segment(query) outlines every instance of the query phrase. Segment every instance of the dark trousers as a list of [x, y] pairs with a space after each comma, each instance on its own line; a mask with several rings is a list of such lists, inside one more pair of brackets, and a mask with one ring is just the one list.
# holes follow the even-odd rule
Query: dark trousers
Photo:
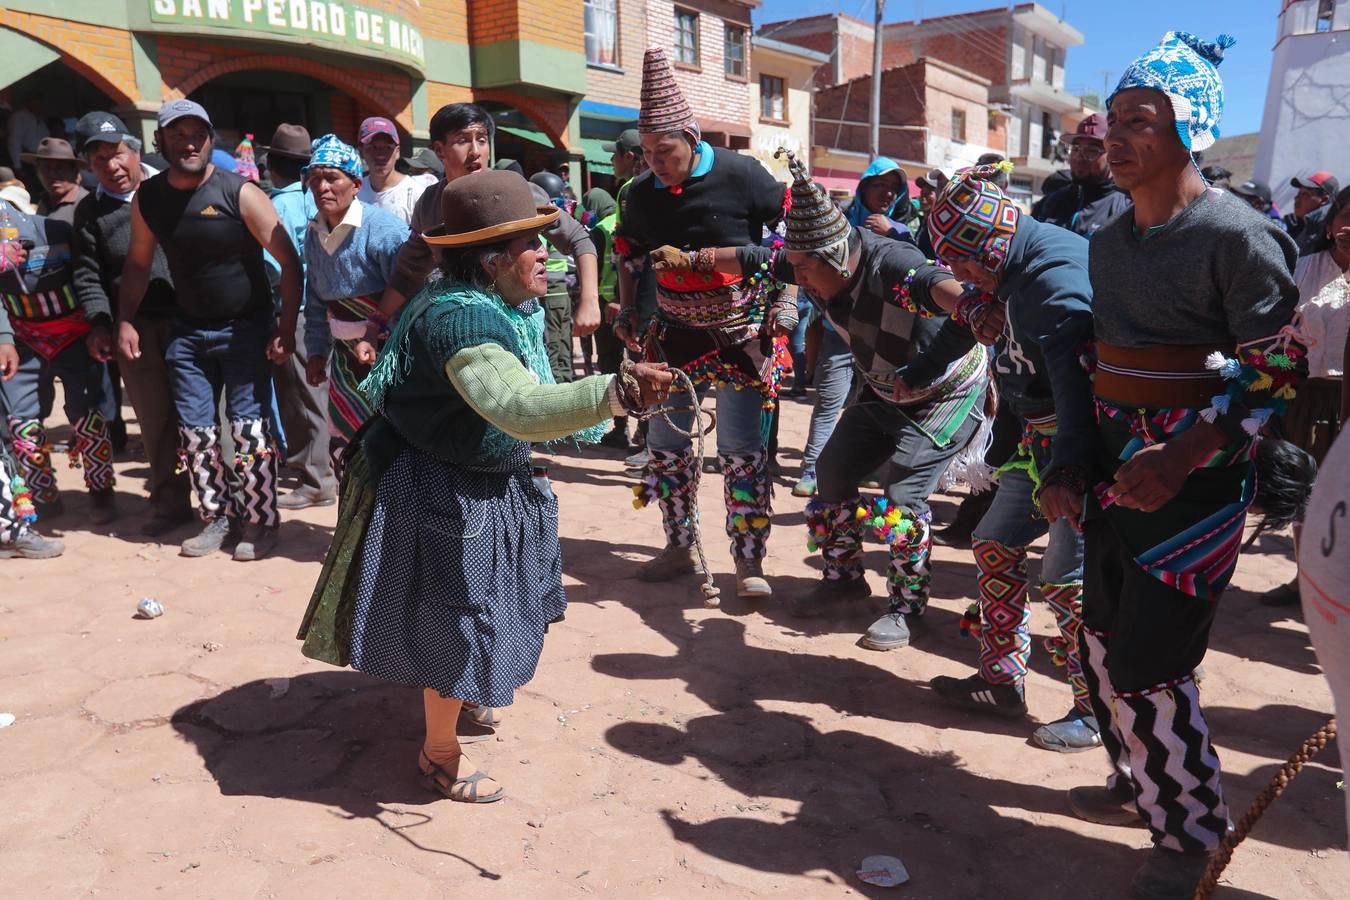
[[186, 517], [191, 511], [189, 478], [185, 472], [177, 472], [179, 443], [178, 420], [171, 388], [166, 354], [173, 324], [170, 318], [139, 315], [133, 320], [140, 337], [141, 357], [132, 361], [122, 361], [119, 366], [122, 381], [137, 418], [150, 472], [148, 487], [153, 515], [168, 518]]
[[214, 427], [217, 422], [217, 396], [223, 392], [227, 417], [231, 420], [267, 421], [271, 406], [271, 375], [273, 367], [265, 355], [272, 328], [270, 310], [250, 317], [209, 324], [195, 324], [181, 320], [175, 321], [166, 354], [178, 416], [182, 425], [191, 428]]
[[860, 482], [885, 464], [885, 493], [890, 502], [907, 507], [917, 515], [926, 516], [929, 512], [928, 498], [936, 488], [950, 461], [967, 445], [982, 422], [978, 406], [956, 431], [949, 445], [940, 449], [891, 404], [881, 399], [869, 388], [863, 388], [852, 406], [845, 410], [816, 463], [818, 493], [822, 502], [834, 504], [852, 500], [858, 496]]
[[612, 325], [604, 322], [594, 333], [594, 338], [599, 372], [603, 374], [618, 374], [625, 353], [625, 346], [614, 334]]
[[1214, 586], [1210, 597], [1194, 597], [1167, 585], [1142, 570], [1107, 518], [1099, 516], [1086, 521], [1083, 611], [1079, 650], [1086, 682], [1117, 787], [1123, 779], [1132, 786], [1138, 808], [1157, 844], [1179, 851], [1214, 851], [1227, 828], [1227, 810], [1220, 787], [1220, 767], [1199, 702], [1199, 692], [1191, 673], [1204, 657], [1222, 585]]
[[314, 387], [308, 384], [306, 376], [307, 356], [304, 349], [304, 323], [302, 319], [298, 331], [295, 351], [284, 365], [273, 367], [272, 375], [280, 417], [286, 438], [286, 466], [299, 472], [302, 486], [329, 495], [336, 491], [336, 483], [329, 451], [329, 431], [327, 411], [329, 388], [327, 384]]
[[559, 384], [569, 383], [574, 380], [572, 353], [572, 301], [568, 295], [549, 295], [542, 300], [545, 313], [545, 340], [550, 365], [555, 382]]

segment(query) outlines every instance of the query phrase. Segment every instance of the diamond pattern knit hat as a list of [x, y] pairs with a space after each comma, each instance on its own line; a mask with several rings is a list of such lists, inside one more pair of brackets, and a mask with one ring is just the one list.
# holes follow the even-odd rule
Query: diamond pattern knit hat
[[1000, 273], [1006, 263], [1009, 247], [1021, 215], [1020, 210], [992, 180], [1001, 174], [1011, 172], [1012, 165], [1005, 161], [996, 164], [960, 169], [951, 179], [935, 201], [927, 219], [935, 252], [940, 259], [949, 262], [954, 259], [973, 259], [990, 272]]
[[1236, 43], [1235, 38], [1222, 34], [1213, 42], [1205, 42], [1189, 32], [1167, 32], [1157, 46], [1137, 59], [1127, 68], [1107, 102], [1108, 109], [1116, 93], [1133, 88], [1151, 88], [1161, 91], [1167, 97], [1174, 112], [1178, 134], [1183, 145], [1194, 152], [1210, 148], [1220, 136], [1219, 125], [1224, 103], [1223, 83], [1217, 71], [1226, 49]]
[[688, 103], [676, 82], [673, 71], [663, 48], [650, 48], [644, 53], [643, 74], [640, 103], [639, 133], [643, 135], [661, 135], [673, 132], [686, 132], [697, 142], [701, 139], [700, 128]]
[[786, 156], [793, 179], [791, 187], [791, 201], [786, 217], [785, 245], [788, 251], [818, 254], [846, 278], [851, 277], [849, 269], [849, 238], [853, 228], [841, 210], [811, 178], [793, 152], [780, 146], [774, 157]]

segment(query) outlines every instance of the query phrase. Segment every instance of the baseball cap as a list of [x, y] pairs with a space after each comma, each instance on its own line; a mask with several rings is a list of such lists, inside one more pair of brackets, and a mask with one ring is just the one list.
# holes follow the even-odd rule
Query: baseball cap
[[400, 143], [399, 135], [396, 127], [392, 121], [383, 117], [368, 117], [360, 124], [358, 139], [360, 144], [368, 144], [376, 135], [384, 135], [390, 138], [396, 145]]
[[602, 150], [607, 153], [614, 153], [621, 150], [628, 153], [633, 153], [641, 150], [641, 144], [639, 132], [635, 129], [626, 129], [620, 133], [615, 141], [602, 143]]
[[94, 141], [118, 144], [135, 138], [128, 131], [125, 124], [117, 117], [107, 112], [95, 111], [86, 114], [79, 119], [74, 129], [75, 147], [76, 151], [83, 151], [88, 144]]
[[1100, 142], [1104, 141], [1107, 133], [1107, 121], [1105, 116], [1099, 113], [1093, 113], [1080, 121], [1073, 133], [1063, 135], [1060, 140], [1066, 144], [1071, 145], [1080, 140], [1094, 140]]
[[187, 117], [196, 117], [205, 122], [208, 126], [212, 125], [210, 118], [203, 106], [197, 102], [186, 99], [169, 100], [162, 105], [157, 117], [158, 127], [163, 128], [180, 118]]
[[915, 184], [922, 188], [927, 188], [933, 190], [940, 190], [946, 185], [948, 178], [944, 172], [939, 168], [935, 168], [930, 170], [922, 176], [915, 179]]
[[1233, 193], [1248, 197], [1257, 197], [1268, 204], [1272, 202], [1272, 193], [1270, 187], [1264, 183], [1259, 181], [1249, 180], [1239, 185], [1229, 188]]
[[1290, 185], [1296, 188], [1304, 187], [1321, 190], [1328, 197], [1334, 199], [1339, 192], [1339, 182], [1330, 172], [1320, 170], [1306, 176], [1297, 176], [1291, 179]]

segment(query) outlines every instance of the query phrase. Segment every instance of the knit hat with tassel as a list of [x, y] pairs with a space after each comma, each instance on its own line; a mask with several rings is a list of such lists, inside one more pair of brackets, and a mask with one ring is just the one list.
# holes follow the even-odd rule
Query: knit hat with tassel
[[785, 246], [789, 251], [818, 254], [845, 278], [852, 277], [849, 268], [849, 238], [853, 229], [840, 209], [810, 177], [805, 168], [792, 151], [779, 147], [774, 157], [786, 156], [793, 179], [791, 187], [791, 202], [786, 218]]
[[676, 132], [685, 132], [697, 144], [701, 139], [701, 131], [693, 112], [678, 85], [664, 49], [660, 48], [650, 48], [644, 53], [643, 76], [640, 100], [640, 114], [638, 130], [641, 135], [660, 135]]

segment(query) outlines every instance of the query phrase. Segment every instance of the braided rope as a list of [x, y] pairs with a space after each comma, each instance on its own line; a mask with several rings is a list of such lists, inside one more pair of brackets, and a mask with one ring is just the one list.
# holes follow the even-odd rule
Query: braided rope
[[1232, 831], [1226, 835], [1213, 855], [1195, 894], [1195, 900], [1209, 900], [1237, 845], [1241, 843], [1269, 806], [1283, 791], [1308, 761], [1336, 737], [1336, 720], [1334, 716], [1310, 736], [1299, 749], [1279, 770], [1264, 790], [1260, 793]]
[[[714, 426], [716, 419], [714, 414], [703, 410], [698, 403], [692, 380], [684, 370], [676, 368], [671, 370], [678, 388], [689, 396], [693, 405], [689, 407], [662, 407], [629, 414], [640, 420], [649, 420], [661, 417], [674, 432], [692, 440], [696, 448], [696, 461], [692, 468], [690, 516], [692, 520], [695, 550], [704, 575], [704, 582], [701, 586], [705, 608], [716, 608], [720, 606], [720, 592], [713, 582], [712, 572], [705, 553], [698, 502], [698, 495], [705, 452], [705, 436]], [[685, 430], [676, 425], [670, 417], [670, 413], [688, 411], [693, 414], [692, 430]], [[705, 415], [708, 420], [707, 428], [702, 427], [702, 419]]]

